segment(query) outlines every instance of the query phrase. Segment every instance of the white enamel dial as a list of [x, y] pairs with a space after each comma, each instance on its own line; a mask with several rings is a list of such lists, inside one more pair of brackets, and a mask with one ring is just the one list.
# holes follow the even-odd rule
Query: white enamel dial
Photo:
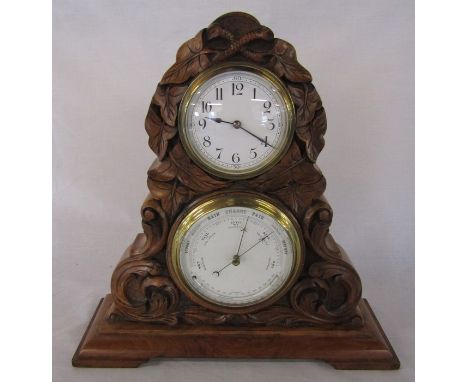
[[269, 214], [254, 208], [232, 206], [218, 209], [207, 214], [194, 222], [181, 239], [179, 259], [182, 276], [189, 288], [203, 298], [213, 303], [225, 306], [239, 307], [252, 305], [267, 299], [279, 291], [289, 279], [295, 265], [295, 247], [287, 230]]
[[206, 169], [218, 175], [225, 175], [233, 177], [246, 177], [254, 175], [280, 158], [290, 142], [291, 132], [291, 103], [288, 103], [288, 94], [280, 82], [274, 82], [268, 77], [254, 71], [239, 68], [218, 73], [204, 80], [191, 95], [184, 110], [185, 116], [179, 129], [182, 130], [183, 142], [186, 146], [190, 146], [189, 153], [194, 153], [194, 159]]

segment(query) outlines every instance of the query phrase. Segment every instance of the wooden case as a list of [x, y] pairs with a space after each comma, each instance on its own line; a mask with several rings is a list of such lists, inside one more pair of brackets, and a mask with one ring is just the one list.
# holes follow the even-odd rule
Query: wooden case
[[[326, 186], [325, 178], [315, 162], [324, 145], [326, 126], [325, 112], [309, 72], [297, 62], [295, 50], [288, 42], [274, 37], [273, 32], [246, 13], [231, 13], [222, 16], [180, 47], [174, 64], [164, 75], [151, 102], [145, 124], [150, 146], [157, 158], [148, 171], [148, 187], [150, 192], [141, 209], [143, 231], [126, 251], [112, 275], [111, 292], [100, 304], [73, 358], [73, 366], [112, 367], [134, 367], [149, 359], [159, 357], [290, 358], [323, 360], [340, 369], [394, 369], [399, 367], [398, 359], [366, 300], [361, 299], [361, 281], [346, 253], [334, 240], [328, 231], [332, 220], [332, 209], [323, 194]], [[197, 304], [178, 288], [170, 276], [166, 262], [169, 229], [193, 201], [213, 194], [232, 190], [255, 191], [285, 206], [298, 222], [305, 246], [304, 264], [297, 280], [280, 300], [252, 312], [240, 313], [217, 312]], [[210, 175], [194, 163], [186, 153], [177, 133], [178, 108], [185, 91], [198, 74], [219, 63], [241, 61], [264, 67], [279, 77], [291, 95], [295, 109], [294, 137], [288, 151], [277, 164], [262, 174], [246, 180], [229, 180]]]

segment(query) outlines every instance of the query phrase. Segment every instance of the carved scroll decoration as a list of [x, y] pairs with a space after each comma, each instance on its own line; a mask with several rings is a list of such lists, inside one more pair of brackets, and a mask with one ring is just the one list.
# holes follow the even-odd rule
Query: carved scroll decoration
[[[360, 320], [355, 308], [361, 297], [361, 285], [359, 277], [344, 253], [328, 233], [332, 218], [331, 208], [323, 197], [326, 181], [315, 162], [324, 145], [323, 137], [326, 131], [326, 118], [324, 109], [309, 72], [298, 63], [294, 47], [286, 41], [274, 37], [273, 32], [249, 16], [236, 14], [231, 19], [222, 17], [182, 45], [176, 54], [176, 62], [166, 71], [153, 96], [145, 122], [145, 127], [149, 137], [149, 145], [157, 157], [148, 171], [148, 186], [150, 194], [142, 206], [142, 222], [146, 241], [131, 250], [129, 255], [119, 263], [113, 274], [111, 285], [116, 310], [115, 315], [127, 320], [151, 322], [156, 324], [255, 325], [339, 325], [357, 324]], [[170, 225], [186, 205], [199, 196], [231, 187], [257, 190], [279, 200], [289, 207], [301, 224], [308, 252], [304, 272], [285, 300], [258, 312], [240, 315], [211, 312], [188, 301], [181, 303], [182, 297], [167, 273], [164, 250]], [[265, 67], [275, 73], [285, 84], [289, 90], [296, 108], [295, 137], [287, 153], [277, 165], [265, 173], [252, 179], [236, 183], [211, 176], [194, 164], [186, 154], [177, 135], [177, 121], [178, 107], [184, 93], [190, 83], [199, 73], [213, 65], [228, 60], [248, 61]]]

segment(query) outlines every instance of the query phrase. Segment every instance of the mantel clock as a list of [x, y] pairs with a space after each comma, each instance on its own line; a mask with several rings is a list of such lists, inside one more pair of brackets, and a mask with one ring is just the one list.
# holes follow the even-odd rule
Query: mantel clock
[[366, 300], [361, 298], [361, 281], [347, 255], [329, 233], [333, 211], [324, 196], [325, 179], [315, 161], [323, 147], [326, 128], [325, 112], [309, 72], [298, 63], [293, 45], [274, 36], [272, 31], [246, 13], [230, 13], [220, 17], [179, 48], [174, 65], [166, 71], [153, 96], [145, 123], [150, 147], [157, 157], [147, 172], [149, 193], [141, 208], [143, 230], [125, 252], [112, 275], [111, 292], [101, 301], [73, 358], [74, 366], [103, 367], [135, 367], [151, 358], [188, 357], [319, 359], [339, 369], [392, 369], [400, 367], [398, 359]]

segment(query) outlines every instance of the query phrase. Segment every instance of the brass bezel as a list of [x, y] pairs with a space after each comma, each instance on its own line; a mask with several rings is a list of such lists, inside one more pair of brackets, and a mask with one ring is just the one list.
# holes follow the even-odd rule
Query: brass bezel
[[[293, 101], [288, 90], [282, 81], [272, 72], [260, 66], [244, 62], [228, 62], [213, 66], [199, 74], [191, 83], [185, 92], [180, 104], [178, 112], [178, 129], [182, 144], [190, 158], [199, 166], [209, 173], [222, 178], [233, 180], [247, 179], [259, 175], [272, 168], [284, 155], [287, 151], [292, 141], [294, 135], [295, 121], [295, 110]], [[250, 169], [242, 171], [234, 171], [227, 169], [222, 170], [214, 167], [201, 156], [196, 148], [188, 138], [186, 129], [187, 123], [187, 112], [190, 101], [197, 90], [208, 80], [216, 75], [235, 70], [249, 71], [262, 77], [271, 83], [277, 88], [279, 95], [283, 98], [286, 108], [286, 138], [283, 143], [277, 150], [276, 154], [273, 155], [260, 166]]]
[[[304, 261], [304, 244], [299, 226], [293, 215], [277, 202], [256, 192], [246, 191], [232, 191], [230, 192], [222, 192], [203, 197], [188, 207], [185, 213], [181, 214], [174, 224], [169, 235], [167, 253], [167, 262], [169, 273], [179, 289], [183, 291], [191, 301], [212, 310], [227, 313], [246, 313], [261, 309], [273, 303], [283, 296], [295, 283], [302, 269]], [[256, 209], [265, 213], [272, 217], [287, 231], [292, 243], [294, 254], [293, 265], [290, 275], [282, 287], [269, 297], [254, 304], [233, 306], [221, 304], [208, 299], [191, 288], [185, 279], [180, 267], [180, 249], [182, 239], [192, 225], [201, 218], [215, 210], [230, 206], [242, 206]]]

